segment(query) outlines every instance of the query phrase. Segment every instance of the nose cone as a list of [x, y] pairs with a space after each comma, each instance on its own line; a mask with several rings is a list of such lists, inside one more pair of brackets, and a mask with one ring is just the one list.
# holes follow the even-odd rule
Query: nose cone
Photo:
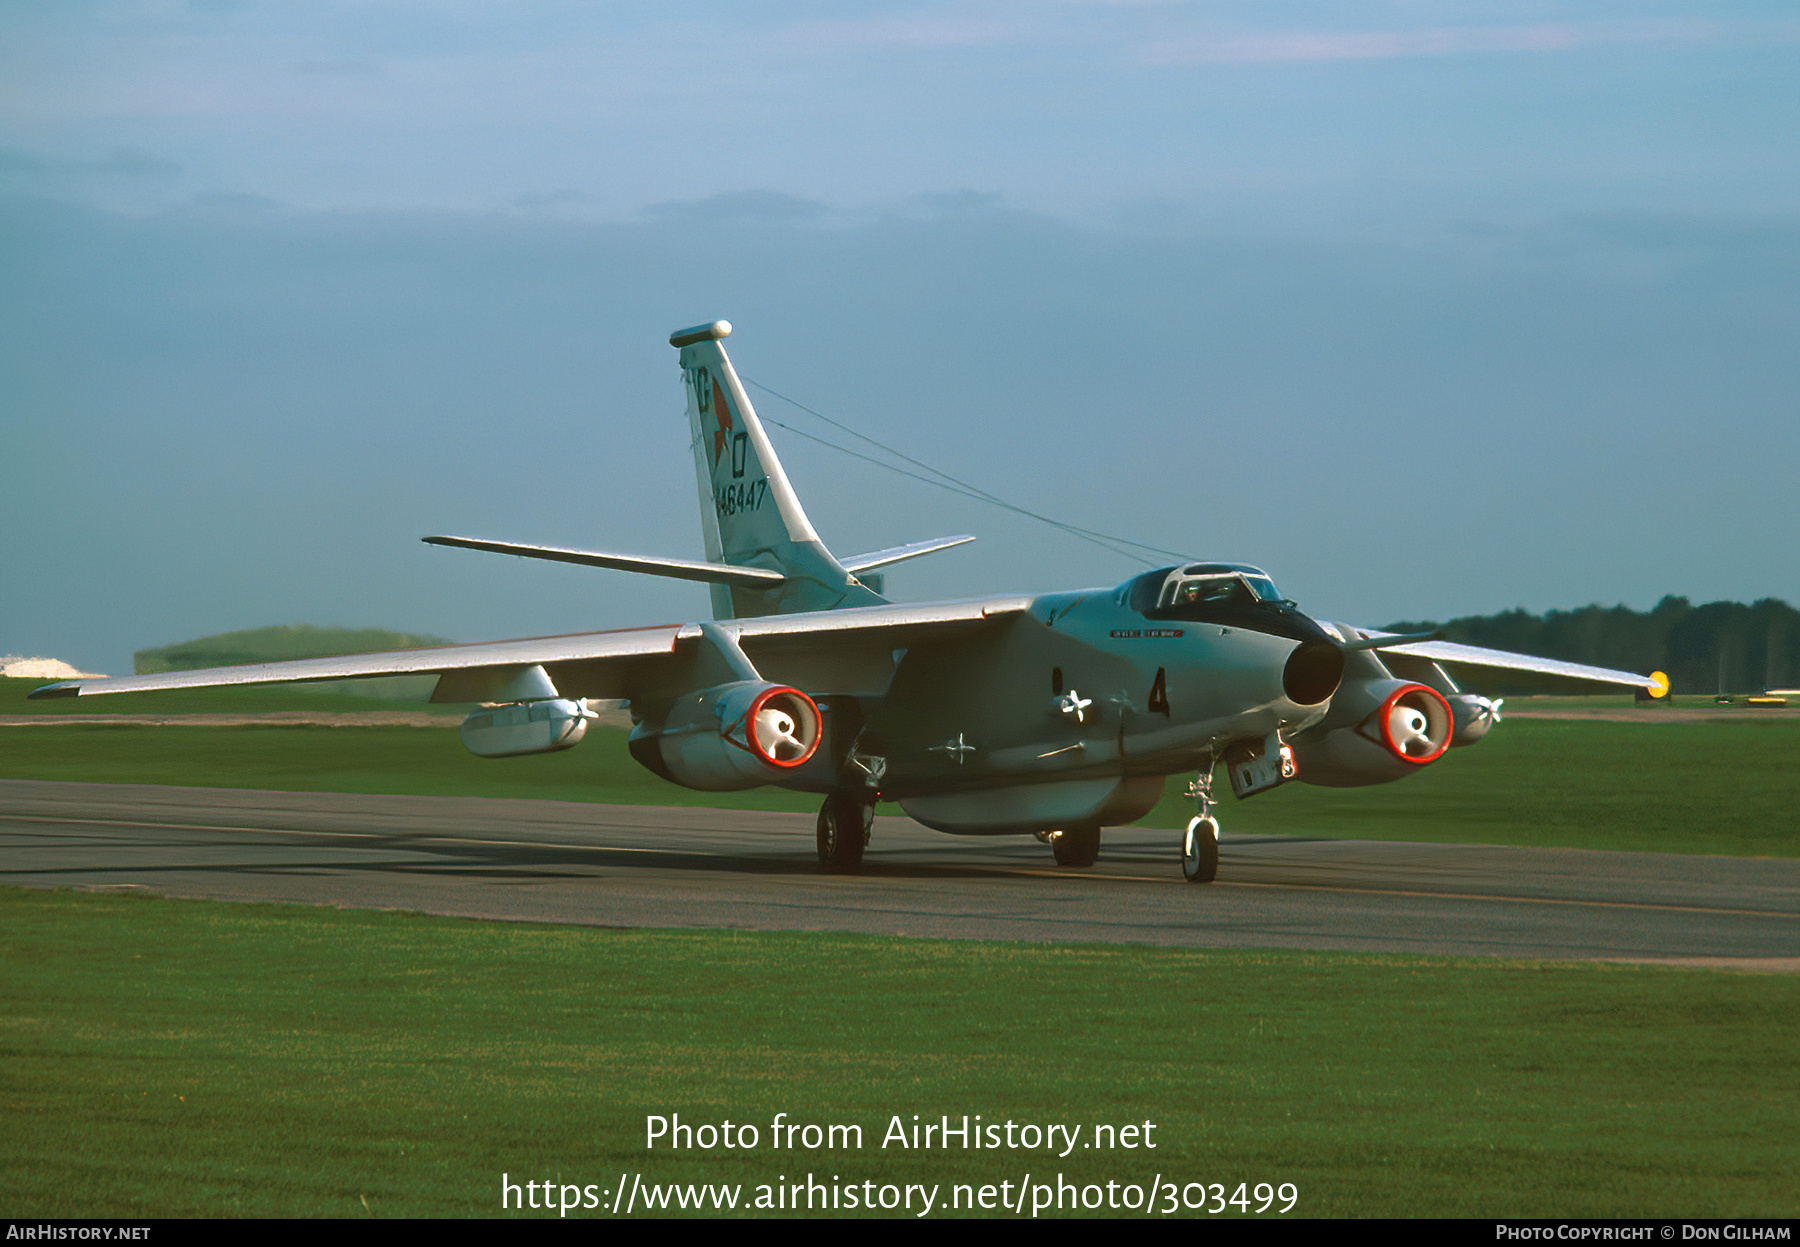
[[1337, 691], [1344, 673], [1345, 655], [1341, 647], [1322, 638], [1304, 641], [1292, 651], [1283, 669], [1283, 688], [1287, 697], [1297, 705], [1310, 706], [1326, 701]]

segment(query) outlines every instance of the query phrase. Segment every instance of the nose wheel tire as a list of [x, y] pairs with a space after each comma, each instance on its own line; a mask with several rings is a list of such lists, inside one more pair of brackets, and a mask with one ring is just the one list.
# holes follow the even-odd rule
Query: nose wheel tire
[[1196, 817], [1189, 821], [1184, 836], [1182, 852], [1182, 867], [1184, 878], [1191, 883], [1209, 883], [1216, 878], [1219, 859], [1219, 826], [1211, 817]]
[[821, 866], [832, 873], [853, 873], [859, 870], [872, 829], [873, 806], [854, 798], [833, 794], [826, 798], [817, 818], [817, 850]]
[[1100, 827], [1077, 827], [1062, 830], [1054, 834], [1050, 841], [1055, 862], [1061, 867], [1092, 867], [1098, 858], [1100, 846]]

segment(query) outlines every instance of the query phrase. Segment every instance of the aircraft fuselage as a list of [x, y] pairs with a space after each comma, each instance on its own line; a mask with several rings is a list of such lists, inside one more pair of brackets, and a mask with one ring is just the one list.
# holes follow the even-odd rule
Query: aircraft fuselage
[[1321, 719], [1327, 704], [1297, 706], [1283, 690], [1282, 672], [1297, 640], [1241, 627], [1185, 621], [1153, 622], [1117, 602], [1113, 589], [1041, 595], [1028, 611], [981, 640], [914, 648], [902, 656], [887, 694], [862, 707], [868, 728], [861, 748], [888, 759], [882, 793], [896, 797], [1047, 779], [1166, 775], [1195, 769], [1211, 754], [1235, 741], [1300, 729]]

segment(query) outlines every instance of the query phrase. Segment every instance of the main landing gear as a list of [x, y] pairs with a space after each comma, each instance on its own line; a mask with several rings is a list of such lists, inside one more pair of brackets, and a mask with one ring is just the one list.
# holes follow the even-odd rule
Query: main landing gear
[[1209, 883], [1216, 879], [1219, 861], [1219, 823], [1209, 813], [1214, 804], [1211, 792], [1211, 766], [1197, 774], [1187, 793], [1197, 802], [1198, 814], [1187, 823], [1182, 844], [1182, 869], [1184, 877], [1189, 883]]
[[1099, 854], [1101, 830], [1098, 826], [1083, 826], [1039, 833], [1039, 838], [1050, 844], [1056, 864], [1060, 866], [1082, 868], [1094, 866]]
[[826, 797], [817, 819], [817, 847], [820, 864], [826, 870], [835, 873], [853, 873], [859, 870], [872, 832], [874, 805], [855, 794], [833, 793]]

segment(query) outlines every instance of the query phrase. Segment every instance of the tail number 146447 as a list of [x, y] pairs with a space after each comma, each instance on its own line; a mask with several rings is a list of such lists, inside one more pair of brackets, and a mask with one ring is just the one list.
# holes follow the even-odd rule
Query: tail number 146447
[[722, 517], [759, 510], [768, 492], [768, 482], [765, 477], [751, 481], [716, 485], [714, 497], [716, 509]]

